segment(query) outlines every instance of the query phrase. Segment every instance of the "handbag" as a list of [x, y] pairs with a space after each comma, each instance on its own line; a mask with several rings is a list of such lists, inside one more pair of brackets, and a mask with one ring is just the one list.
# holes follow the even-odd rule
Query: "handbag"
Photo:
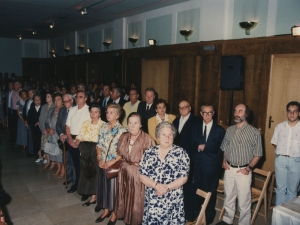
[[51, 155], [55, 156], [59, 154], [59, 147], [57, 143], [47, 142], [49, 141], [47, 141], [44, 147], [44, 152]]
[[[106, 169], [105, 170], [107, 178], [107, 179], [111, 179], [117, 177], [122, 163], [122, 160], [121, 160], [119, 161], [118, 161], [111, 166]], [[112, 141], [114, 137], [114, 135], [112, 139], [110, 142], [107, 153], [105, 160], [105, 163], [108, 155], [108, 154]]]

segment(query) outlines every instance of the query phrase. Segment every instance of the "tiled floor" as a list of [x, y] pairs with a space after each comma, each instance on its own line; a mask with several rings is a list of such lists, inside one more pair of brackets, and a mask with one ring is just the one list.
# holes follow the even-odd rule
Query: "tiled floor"
[[[42, 169], [43, 165], [34, 163], [35, 159], [33, 157], [29, 158], [25, 157], [20, 147], [15, 148], [13, 142], [9, 142], [10, 138], [5, 129], [0, 128], [0, 156], [3, 165], [2, 174], [2, 181], [4, 188], [11, 196], [12, 200], [6, 207], [8, 214], [6, 218], [9, 224], [20, 225], [43, 225], [60, 224], [69, 225], [84, 225], [95, 224], [96, 218], [100, 216], [102, 212], [98, 213], [94, 213], [94, 205], [89, 207], [82, 207], [81, 197], [76, 193], [68, 194], [66, 189], [62, 184], [64, 180], [52, 175], [54, 171], [46, 171]], [[271, 224], [271, 215], [269, 215], [268, 221], [266, 224], [260, 215], [254, 225]], [[218, 212], [213, 224], [218, 223]], [[108, 219], [105, 219], [101, 224], [107, 224]], [[123, 221], [118, 221], [117, 224], [124, 224]], [[238, 224], [236, 219], [234, 224]]]

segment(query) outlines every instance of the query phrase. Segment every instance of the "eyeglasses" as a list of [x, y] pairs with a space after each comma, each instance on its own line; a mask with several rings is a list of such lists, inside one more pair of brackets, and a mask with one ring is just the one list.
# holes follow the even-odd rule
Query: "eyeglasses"
[[206, 116], [208, 115], [212, 116], [210, 115], [213, 115], [213, 112], [201, 112], [201, 114]]
[[299, 112], [299, 110], [295, 110], [293, 111], [287, 110], [287, 113], [290, 114], [298, 114]]
[[184, 107], [179, 107], [179, 110], [184, 110], [189, 108], [191, 106], [182, 106]]
[[68, 99], [70, 100], [63, 101], [63, 103], [68, 103], [72, 101], [72, 99]]

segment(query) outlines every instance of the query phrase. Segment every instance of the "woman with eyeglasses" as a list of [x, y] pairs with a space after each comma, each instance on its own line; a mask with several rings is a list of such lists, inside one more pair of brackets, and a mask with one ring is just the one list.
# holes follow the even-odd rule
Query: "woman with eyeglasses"
[[150, 136], [154, 139], [157, 144], [159, 144], [159, 140], [157, 139], [156, 138], [155, 133], [155, 129], [158, 124], [162, 122], [168, 122], [172, 123], [175, 120], [176, 116], [172, 114], [168, 114], [166, 113], [167, 109], [167, 104], [166, 100], [162, 99], [158, 99], [155, 104], [155, 109], [157, 113], [156, 116], [152, 117], [149, 119], [148, 120], [148, 131]]

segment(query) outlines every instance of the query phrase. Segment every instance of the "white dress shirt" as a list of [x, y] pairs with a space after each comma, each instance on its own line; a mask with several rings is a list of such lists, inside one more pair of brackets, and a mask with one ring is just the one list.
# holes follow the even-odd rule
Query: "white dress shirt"
[[90, 120], [90, 116], [89, 109], [88, 105], [86, 105], [80, 109], [78, 109], [78, 106], [73, 106], [75, 107], [70, 108], [67, 119], [66, 124], [66, 125], [70, 127], [70, 133], [73, 135], [77, 135], [79, 134], [82, 127], [83, 122]]
[[181, 115], [179, 122], [178, 132], [181, 133], [181, 131], [184, 125], [189, 118], [190, 116], [190, 112], [188, 115], [183, 118]]

